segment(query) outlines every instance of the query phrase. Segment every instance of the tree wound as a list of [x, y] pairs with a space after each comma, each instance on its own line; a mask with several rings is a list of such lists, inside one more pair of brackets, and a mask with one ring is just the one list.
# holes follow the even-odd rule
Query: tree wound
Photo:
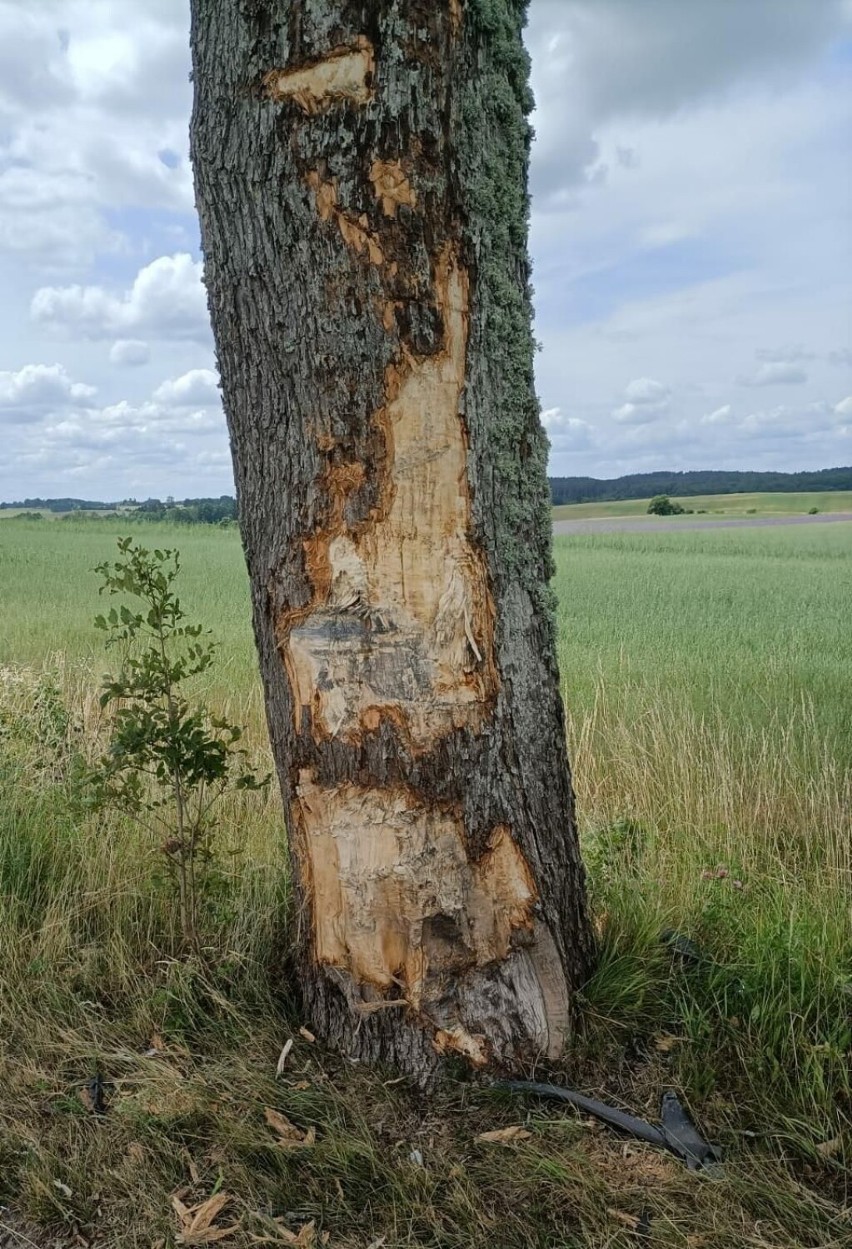
[[405, 205], [415, 209], [417, 202], [417, 197], [400, 162], [375, 160], [371, 168], [370, 177], [377, 198], [381, 204], [384, 214], [390, 217], [396, 217], [398, 206]]
[[370, 229], [367, 217], [363, 214], [357, 218], [339, 208], [337, 186], [333, 181], [324, 181], [316, 171], [310, 171], [306, 180], [308, 186], [314, 191], [317, 213], [323, 221], [333, 220], [337, 225], [344, 243], [359, 254], [365, 253], [371, 264], [377, 267], [384, 263], [384, 255], [379, 240]]
[[[297, 730], [306, 712], [317, 739], [340, 737], [353, 744], [383, 717], [397, 724], [415, 750], [429, 750], [441, 736], [459, 727], [480, 728], [498, 690], [493, 637], [494, 612], [484, 558], [470, 540], [470, 501], [467, 477], [467, 439], [459, 411], [465, 380], [469, 296], [467, 276], [449, 245], [436, 264], [434, 295], [444, 334], [440, 351], [419, 357], [407, 350], [385, 371], [385, 406], [373, 416], [387, 447], [382, 507], [358, 532], [349, 532], [344, 522], [345, 501], [361, 480], [353, 466], [334, 466], [325, 479], [330, 517], [322, 531], [305, 542], [305, 565], [314, 590], [313, 603], [297, 620], [281, 618], [279, 638], [294, 695]], [[316, 180], [318, 212], [340, 223], [341, 215], [326, 183]]]
[[463, 18], [462, 0], [449, 0], [449, 4], [451, 29], [453, 35], [457, 36], [460, 30]]
[[320, 787], [308, 769], [301, 771], [296, 793], [295, 847], [310, 891], [313, 953], [318, 964], [335, 971], [355, 1013], [366, 1014], [393, 1007], [407, 1011], [431, 1032], [438, 1053], [457, 1053], [479, 1067], [491, 1060], [490, 1049], [478, 1029], [502, 1001], [526, 1012], [526, 1026], [541, 1052], [555, 1057], [562, 1051], [569, 1023], [568, 1003], [559, 958], [549, 930], [535, 916], [537, 892], [527, 861], [505, 825], [494, 828], [483, 856], [471, 861], [466, 849], [463, 819], [459, 811], [428, 805], [404, 785], [373, 789], [346, 784], [333, 788]]
[[307, 115], [316, 114], [340, 102], [349, 102], [359, 105], [367, 104], [372, 99], [375, 68], [375, 54], [373, 46], [367, 38], [361, 36], [354, 45], [335, 48], [326, 57], [297, 68], [287, 70], [275, 69], [266, 74], [263, 80], [263, 88], [267, 98], [279, 102], [292, 99]]

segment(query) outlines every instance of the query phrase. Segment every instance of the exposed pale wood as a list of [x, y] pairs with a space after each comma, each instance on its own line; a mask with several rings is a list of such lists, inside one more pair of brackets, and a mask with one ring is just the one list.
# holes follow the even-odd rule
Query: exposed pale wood
[[387, 216], [395, 217], [399, 206], [404, 205], [414, 209], [417, 204], [417, 197], [400, 161], [387, 161], [375, 160], [371, 166], [370, 177], [377, 197], [381, 202], [383, 211]]
[[427, 749], [450, 728], [480, 727], [495, 697], [497, 680], [493, 656], [493, 611], [484, 556], [470, 543], [470, 498], [466, 472], [467, 444], [459, 409], [465, 378], [468, 314], [468, 281], [450, 248], [445, 248], [438, 261], [433, 295], [446, 331], [439, 352], [419, 358], [407, 350], [385, 372], [385, 405], [373, 416], [387, 447], [383, 504], [355, 534], [347, 531], [344, 518], [348, 498], [364, 483], [361, 464], [337, 465], [329, 488], [334, 497], [329, 526], [307, 540], [305, 562], [314, 580], [315, 601], [293, 626], [289, 612], [283, 613], [279, 636], [294, 691], [297, 728], [307, 711], [315, 733], [357, 742], [365, 727], [375, 728], [383, 714], [392, 718], [418, 749]]
[[271, 70], [264, 76], [263, 85], [270, 99], [280, 101], [291, 98], [305, 113], [314, 114], [345, 100], [364, 105], [370, 100], [372, 92], [371, 86], [375, 65], [374, 50], [369, 40], [361, 36], [352, 46], [335, 48], [324, 57], [297, 68], [286, 70]]

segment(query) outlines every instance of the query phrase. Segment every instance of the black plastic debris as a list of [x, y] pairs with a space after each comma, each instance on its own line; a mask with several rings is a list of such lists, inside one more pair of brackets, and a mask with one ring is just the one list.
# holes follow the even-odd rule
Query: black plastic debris
[[677, 956], [685, 965], [696, 965], [707, 961], [706, 957], [696, 943], [689, 938], [673, 929], [664, 929], [660, 935], [660, 941], [670, 949], [673, 955]]
[[690, 1170], [697, 1170], [721, 1161], [721, 1151], [702, 1138], [684, 1110], [674, 1092], [666, 1092], [662, 1099], [660, 1128], [588, 1096], [552, 1084], [522, 1081], [501, 1081], [495, 1086], [511, 1092], [527, 1094], [568, 1103], [636, 1139], [667, 1149], [681, 1159]]
[[652, 1218], [651, 1210], [644, 1206], [636, 1228], [636, 1235], [641, 1238], [646, 1239], [650, 1239], [652, 1228], [651, 1226]]
[[721, 1161], [721, 1152], [719, 1148], [705, 1141], [698, 1132], [673, 1091], [668, 1091], [663, 1094], [661, 1109], [661, 1130], [668, 1148], [684, 1160], [689, 1170], [696, 1170]]
[[86, 1102], [92, 1111], [97, 1114], [105, 1114], [108, 1108], [105, 1097], [105, 1089], [102, 1075], [98, 1072], [82, 1087]]

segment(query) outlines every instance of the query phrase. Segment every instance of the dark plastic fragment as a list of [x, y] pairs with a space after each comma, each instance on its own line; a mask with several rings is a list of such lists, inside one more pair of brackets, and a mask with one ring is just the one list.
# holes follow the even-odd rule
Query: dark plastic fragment
[[101, 1074], [97, 1073], [83, 1086], [88, 1096], [90, 1105], [93, 1112], [99, 1114], [105, 1114], [108, 1108], [105, 1098], [104, 1082]]
[[663, 1095], [661, 1107], [661, 1130], [667, 1146], [686, 1162], [688, 1169], [695, 1170], [721, 1161], [721, 1152], [717, 1147], [705, 1141], [700, 1135], [673, 1091], [668, 1091]]
[[694, 941], [673, 929], [665, 929], [660, 935], [660, 940], [663, 944], [667, 945], [673, 954], [678, 956], [684, 963], [693, 965], [708, 961], [705, 955]]
[[703, 1140], [684, 1110], [674, 1092], [668, 1092], [663, 1095], [661, 1112], [662, 1124], [658, 1127], [582, 1094], [551, 1084], [515, 1080], [498, 1082], [496, 1087], [512, 1092], [532, 1095], [568, 1103], [590, 1114], [620, 1131], [659, 1147], [666, 1148], [685, 1162], [691, 1171], [719, 1162], [721, 1155], [719, 1149]]

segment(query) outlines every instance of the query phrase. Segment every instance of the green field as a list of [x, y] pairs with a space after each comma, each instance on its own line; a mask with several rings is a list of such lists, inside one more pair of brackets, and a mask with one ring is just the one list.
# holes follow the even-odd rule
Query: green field
[[[354, 1072], [297, 1038], [291, 1076], [274, 1081], [279, 1046], [300, 1024], [285, 958], [286, 870], [280, 813], [275, 795], [235, 797], [226, 808], [226, 893], [216, 904], [209, 966], [203, 974], [170, 957], [174, 921], [143, 834], [87, 812], [68, 754], [90, 756], [104, 723], [94, 694], [109, 661], [91, 621], [100, 608], [93, 565], [113, 555], [119, 521], [45, 523], [8, 520], [0, 526], [0, 1068], [7, 1096], [0, 1105], [0, 1202], [13, 1201], [35, 1222], [91, 1235], [105, 1228], [110, 1246], [172, 1245], [171, 1192], [225, 1190], [244, 1226], [234, 1245], [271, 1232], [265, 1214], [304, 1209], [329, 1234], [331, 1249], [422, 1245], [438, 1249], [628, 1246], [637, 1239], [611, 1212], [655, 1214], [652, 1244], [679, 1249], [808, 1249], [845, 1243], [851, 1227], [842, 1212], [852, 1104], [852, 821], [852, 543], [846, 526], [573, 536], [556, 540], [560, 659], [584, 847], [601, 949], [599, 970], [583, 994], [581, 1027], [561, 1078], [653, 1118], [660, 1087], [679, 1087], [707, 1131], [727, 1148], [725, 1175], [712, 1184], [695, 1180], [671, 1161], [539, 1107], [527, 1109], [471, 1084], [450, 1085], [423, 1101], [371, 1074]], [[240, 544], [234, 530], [137, 525], [139, 539], [182, 549], [184, 605], [222, 641], [219, 661], [200, 693], [249, 727], [249, 751], [262, 768], [268, 758]], [[271, 1146], [262, 1116], [267, 1104], [318, 1130], [316, 1149], [291, 1154]], [[93, 1123], [73, 1091], [98, 1068], [111, 1082], [112, 1113]], [[532, 1137], [511, 1153], [473, 1143], [476, 1132], [524, 1121]], [[666, 927], [688, 935], [703, 951], [699, 966], [682, 965], [659, 940]], [[153, 1035], [164, 1042], [161, 1058], [143, 1058]]]
[[[831, 491], [807, 493], [765, 493], [671, 497], [686, 509], [706, 515], [707, 519], [720, 518], [743, 518], [751, 516], [782, 516], [807, 514], [814, 507], [820, 512], [852, 512], [852, 491]], [[646, 516], [650, 499], [563, 505], [554, 509], [554, 520], [572, 520]], [[672, 518], [648, 517], [649, 523], [671, 523]]]

